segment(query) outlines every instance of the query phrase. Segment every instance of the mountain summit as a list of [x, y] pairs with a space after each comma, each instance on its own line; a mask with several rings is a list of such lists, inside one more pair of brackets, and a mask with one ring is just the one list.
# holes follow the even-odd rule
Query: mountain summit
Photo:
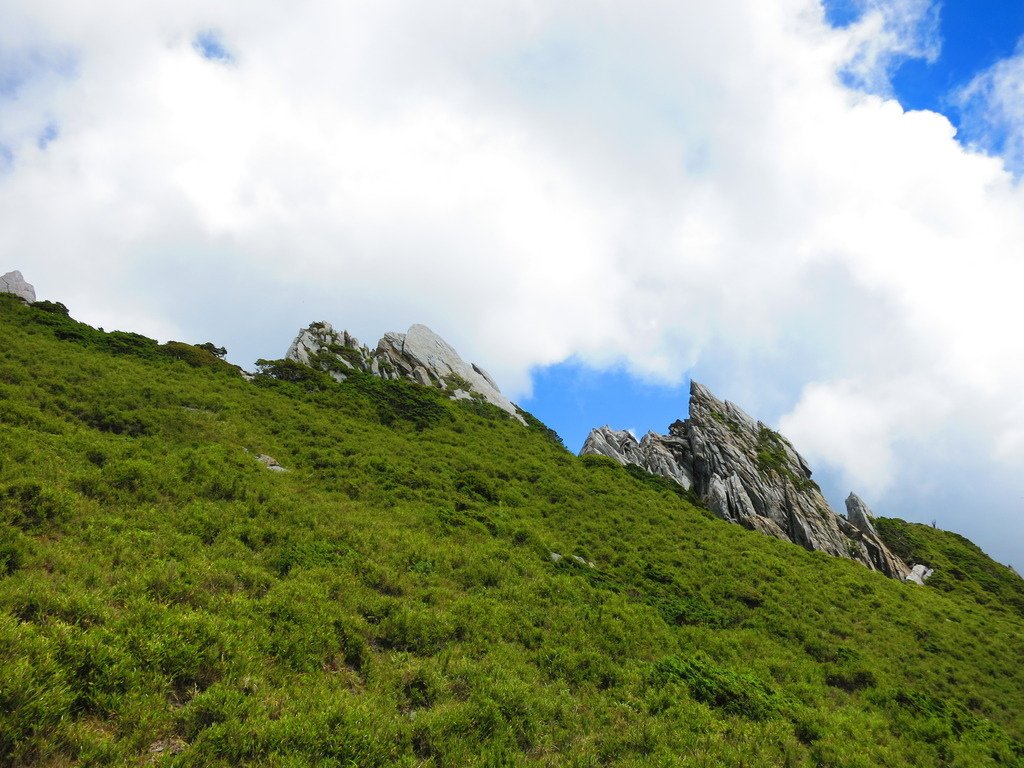
[[912, 570], [888, 549], [872, 526], [866, 506], [855, 496], [849, 520], [838, 515], [828, 504], [812, 477], [809, 466], [787, 439], [759, 421], [754, 420], [733, 403], [717, 399], [705, 386], [691, 381], [689, 419], [671, 424], [668, 435], [647, 434], [639, 442], [628, 432], [603, 427], [592, 430], [580, 453], [609, 456], [624, 465], [631, 464], [671, 479], [688, 489], [692, 488], [708, 509], [723, 519], [802, 546], [860, 562], [891, 577], [906, 580]]
[[36, 299], [36, 294], [33, 286], [26, 282], [21, 272], [17, 270], [15, 270], [0, 276], [0, 293], [9, 293], [17, 296], [27, 303], [33, 303]]

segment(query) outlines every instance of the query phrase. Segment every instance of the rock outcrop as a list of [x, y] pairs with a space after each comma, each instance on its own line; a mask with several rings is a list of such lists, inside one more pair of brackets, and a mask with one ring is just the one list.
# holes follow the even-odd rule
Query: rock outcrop
[[272, 471], [281, 472], [285, 472], [287, 471], [277, 460], [270, 456], [265, 454], [259, 454], [256, 458], [263, 466]]
[[7, 293], [16, 295], [24, 301], [30, 303], [36, 301], [36, 296], [34, 288], [31, 284], [27, 283], [20, 271], [15, 270], [0, 276], [0, 293]]
[[425, 325], [412, 325], [406, 333], [388, 332], [372, 350], [346, 331], [338, 332], [327, 322], [316, 322], [300, 332], [287, 351], [286, 358], [324, 371], [341, 381], [352, 371], [357, 370], [387, 379], [405, 378], [446, 391], [452, 399], [475, 399], [487, 402], [507, 412], [521, 423], [525, 423], [516, 406], [503, 395], [494, 381], [480, 366], [465, 362], [453, 348]]
[[678, 461], [676, 457], [683, 451], [679, 444], [680, 438], [671, 435], [661, 436], [649, 431], [639, 442], [630, 432], [623, 430], [613, 430], [608, 425], [591, 431], [579, 455], [603, 455], [614, 459], [624, 466], [630, 464], [639, 466], [654, 474], [671, 478], [687, 489], [693, 488], [694, 482], [689, 466]]
[[717, 400], [702, 384], [691, 383], [689, 419], [671, 424], [668, 435], [647, 434], [638, 442], [630, 434], [603, 427], [592, 431], [580, 454], [604, 454], [623, 464], [634, 464], [693, 489], [713, 513], [726, 520], [805, 547], [854, 560], [894, 578], [906, 579], [911, 569], [889, 551], [875, 531], [865, 504], [852, 494], [854, 512], [848, 520], [832, 510], [811, 477], [811, 469], [786, 438], [749, 416], [731, 402]]
[[877, 536], [877, 533], [872, 522], [874, 516], [864, 501], [854, 493], [851, 492], [845, 503], [847, 511], [847, 520], [864, 533]]
[[929, 568], [922, 564], [915, 564], [906, 578], [906, 581], [923, 586], [926, 580], [934, 573], [934, 569]]

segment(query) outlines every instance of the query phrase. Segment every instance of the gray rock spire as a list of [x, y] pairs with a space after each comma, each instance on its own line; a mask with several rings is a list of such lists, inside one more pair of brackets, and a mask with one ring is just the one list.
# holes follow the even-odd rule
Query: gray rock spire
[[874, 516], [871, 511], [863, 500], [852, 491], [845, 501], [847, 512], [847, 520], [864, 533], [876, 536], [878, 535], [871, 521]]
[[607, 454], [621, 463], [637, 464], [650, 472], [672, 478], [688, 489], [692, 487], [712, 512], [724, 519], [810, 549], [852, 559], [894, 578], [905, 579], [911, 569], [888, 550], [870, 524], [866, 511], [861, 526], [840, 516], [830, 507], [811, 477], [810, 467], [786, 438], [751, 417], [731, 402], [718, 400], [703, 384], [691, 382], [689, 419], [671, 424], [668, 435], [648, 434], [640, 443], [626, 441], [622, 433], [605, 427], [592, 431], [582, 452]]

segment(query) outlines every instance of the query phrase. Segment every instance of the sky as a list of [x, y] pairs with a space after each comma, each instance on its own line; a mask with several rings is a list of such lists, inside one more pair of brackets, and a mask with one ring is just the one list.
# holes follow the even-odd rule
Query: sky
[[1024, 566], [1024, 224], [1024, 5], [1014, 0], [776, 0], [590, 2], [515, 0], [228, 2], [0, 0], [0, 271], [20, 268], [42, 298], [62, 301], [85, 323], [198, 343], [213, 340], [241, 365], [282, 355], [299, 328], [324, 319], [372, 344], [385, 332], [424, 322], [494, 376], [506, 394], [555, 428], [575, 451], [593, 425], [661, 432], [686, 413], [687, 383], [695, 378], [787, 435], [807, 458], [834, 507], [853, 489], [881, 515], [903, 517], [964, 533], [1000, 561]]

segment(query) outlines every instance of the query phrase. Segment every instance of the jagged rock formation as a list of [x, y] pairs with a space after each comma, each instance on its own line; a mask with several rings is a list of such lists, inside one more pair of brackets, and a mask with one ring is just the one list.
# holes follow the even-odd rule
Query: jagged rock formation
[[681, 452], [680, 438], [671, 435], [661, 436], [649, 431], [639, 442], [630, 432], [623, 430], [613, 430], [608, 425], [591, 431], [579, 455], [603, 455], [614, 459], [623, 465], [637, 465], [652, 473], [671, 478], [687, 489], [693, 488], [694, 481], [689, 467], [676, 459], [676, 455]]
[[[847, 520], [864, 533], [869, 541], [880, 539], [873, 523], [874, 515], [866, 503], [852, 491], [845, 502], [847, 510]], [[934, 573], [933, 569], [921, 564], [914, 564], [905, 577], [906, 581], [922, 585]], [[881, 552], [877, 557], [882, 557]]]
[[21, 272], [17, 270], [15, 270], [0, 276], [0, 293], [7, 293], [16, 295], [24, 301], [30, 303], [36, 301], [36, 294], [33, 286], [26, 282]]
[[492, 404], [525, 423], [516, 406], [504, 396], [492, 378], [479, 366], [465, 362], [451, 346], [426, 326], [417, 324], [410, 327], [406, 333], [388, 332], [372, 350], [346, 331], [338, 332], [327, 322], [316, 322], [300, 332], [285, 354], [288, 359], [325, 371], [340, 381], [351, 371], [357, 370], [387, 379], [407, 378], [424, 385], [443, 389], [454, 399], [478, 399]]
[[858, 497], [851, 495], [854, 510], [849, 521], [832, 510], [811, 478], [811, 469], [786, 438], [750, 417], [732, 403], [717, 400], [705, 387], [693, 381], [690, 392], [690, 418], [674, 422], [665, 436], [650, 433], [638, 442], [630, 434], [603, 427], [592, 431], [580, 454], [603, 454], [625, 464], [634, 464], [693, 489], [713, 513], [722, 518], [814, 550], [856, 560], [893, 578], [906, 579], [912, 570], [888, 550], [870, 523], [870, 512]]

